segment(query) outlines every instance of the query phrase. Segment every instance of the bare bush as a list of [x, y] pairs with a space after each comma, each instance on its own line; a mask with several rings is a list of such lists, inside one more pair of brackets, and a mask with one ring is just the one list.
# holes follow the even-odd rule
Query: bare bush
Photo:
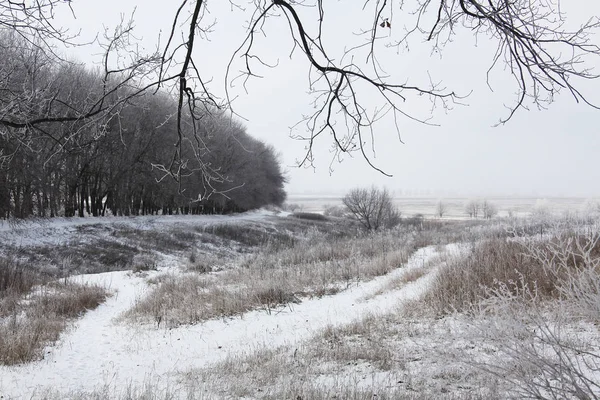
[[472, 366], [492, 374], [503, 382], [510, 397], [545, 399], [600, 399], [600, 386], [597, 377], [600, 372], [600, 348], [597, 344], [597, 329], [592, 325], [598, 322], [600, 298], [600, 235], [595, 228], [586, 227], [569, 232], [563, 229], [541, 238], [522, 237], [517, 240], [500, 240], [486, 241], [474, 247], [463, 257], [448, 260], [424, 300], [438, 312], [467, 311], [472, 319], [472, 329], [466, 339], [475, 343], [484, 343], [492, 356], [476, 356], [469, 361]]
[[156, 270], [157, 268], [157, 261], [155, 256], [149, 253], [142, 253], [134, 255], [132, 262], [132, 272], [138, 273], [143, 271]]
[[485, 361], [472, 361], [473, 365], [495, 376], [507, 384], [507, 390], [514, 398], [561, 399], [579, 399], [584, 400], [600, 398], [600, 384], [597, 379], [600, 369], [600, 348], [595, 340], [590, 340], [590, 336], [581, 336], [581, 331], [596, 331], [594, 327], [578, 324], [574, 325], [572, 317], [568, 311], [555, 302], [548, 304], [541, 303], [535, 286], [523, 281], [501, 284], [493, 290], [493, 295], [482, 305], [481, 313], [475, 321], [476, 331], [474, 340], [485, 340], [494, 350], [496, 356]]
[[362, 188], [357, 188], [352, 190], [344, 196], [342, 200], [344, 205], [356, 220], [367, 230], [377, 230], [381, 228], [391, 228], [397, 225], [400, 221], [400, 213], [393, 204], [393, 200], [387, 189], [378, 189], [372, 186], [370, 189]]
[[301, 211], [303, 208], [303, 206], [299, 204], [295, 203], [284, 203], [283, 208], [285, 210], [291, 212]]
[[220, 269], [219, 266], [223, 263], [218, 258], [213, 255], [204, 253], [198, 254], [194, 251], [188, 256], [188, 261], [187, 270], [193, 272], [203, 274], [211, 272], [216, 269]]
[[529, 239], [523, 243], [528, 255], [542, 265], [547, 275], [553, 279], [560, 297], [564, 305], [569, 307], [571, 315], [586, 318], [595, 323], [600, 322], [600, 233], [595, 230], [589, 229], [585, 232], [563, 233], [556, 234], [541, 245], [535, 241]]

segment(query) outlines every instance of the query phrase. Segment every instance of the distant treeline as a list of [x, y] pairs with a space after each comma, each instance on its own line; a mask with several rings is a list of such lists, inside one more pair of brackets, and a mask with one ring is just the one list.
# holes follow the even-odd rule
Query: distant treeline
[[[64, 107], [66, 116], [72, 104], [88, 105], [98, 101], [98, 114], [89, 118], [66, 122], [54, 121], [32, 127], [0, 127], [0, 218], [72, 216], [133, 215], [188, 213], [219, 213], [248, 210], [271, 204], [281, 204], [285, 199], [284, 185], [285, 179], [273, 148], [249, 136], [243, 126], [220, 113], [208, 108], [205, 115], [185, 118], [183, 128], [177, 129], [177, 102], [167, 94], [161, 92], [130, 96], [136, 88], [122, 83], [127, 81], [120, 77], [120, 86], [107, 91], [105, 76], [76, 63], [52, 64], [40, 51], [7, 33], [0, 31], [0, 112], [7, 116], [25, 113], [41, 117]], [[110, 102], [112, 109], [101, 109]]]

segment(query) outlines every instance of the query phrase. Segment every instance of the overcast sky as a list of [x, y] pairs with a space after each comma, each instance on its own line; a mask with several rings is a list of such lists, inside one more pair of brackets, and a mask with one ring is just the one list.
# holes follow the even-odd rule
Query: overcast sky
[[[391, 119], [378, 124], [375, 134], [375, 152], [369, 152], [375, 164], [393, 177], [389, 178], [371, 169], [359, 155], [331, 164], [330, 142], [327, 136], [317, 141], [315, 169], [295, 167], [296, 161], [304, 156], [305, 143], [289, 138], [290, 127], [311, 109], [307, 81], [307, 64], [299, 52], [290, 59], [291, 41], [284, 20], [266, 25], [266, 36], [257, 42], [257, 51], [266, 61], [279, 64], [275, 69], [257, 69], [265, 78], [250, 81], [247, 94], [240, 85], [233, 88], [235, 111], [245, 118], [249, 133], [272, 145], [279, 151], [289, 179], [287, 190], [293, 194], [340, 194], [355, 186], [385, 185], [397, 195], [419, 193], [442, 197], [456, 195], [468, 196], [503, 195], [544, 197], [551, 196], [600, 196], [600, 111], [577, 103], [565, 92], [546, 110], [522, 110], [505, 126], [491, 127], [507, 113], [504, 105], [514, 102], [515, 85], [509, 73], [498, 67], [491, 77], [492, 92], [486, 83], [486, 73], [495, 49], [495, 43], [482, 36], [475, 41], [470, 32], [462, 29], [441, 55], [432, 53], [422, 37], [414, 37], [409, 52], [390, 50], [383, 53], [382, 58], [389, 72], [401, 82], [421, 82], [430, 75], [458, 94], [470, 94], [464, 101], [466, 106], [456, 106], [448, 113], [438, 108], [432, 112], [435, 128], [407, 120], [400, 121], [402, 144], [398, 139]], [[117, 0], [71, 2], [76, 19], [63, 9], [57, 17], [59, 22], [81, 32], [81, 41], [93, 38], [98, 32], [115, 27], [123, 14], [126, 18], [135, 10], [135, 32], [141, 46], [151, 48], [156, 45], [161, 30], [163, 39], [168, 31], [178, 2]], [[204, 75], [213, 78], [212, 91], [223, 94], [223, 76], [227, 61], [244, 36], [243, 22], [248, 16], [243, 11], [230, 9], [229, 2], [220, 0], [211, 2], [206, 22], [217, 21], [207, 41], [199, 42], [194, 59]], [[357, 38], [351, 33], [370, 17], [350, 4], [362, 6], [363, 2], [332, 1], [329, 6], [325, 41], [334, 49], [334, 58]], [[591, 15], [600, 15], [600, 1], [570, 0], [564, 4], [571, 24], [584, 23]], [[97, 60], [98, 49], [92, 46], [68, 50], [75, 57], [88, 63]], [[408, 111], [421, 116], [429, 116], [431, 104], [417, 100], [404, 105]], [[583, 82], [582, 91], [600, 105], [600, 82]], [[398, 13], [394, 15], [391, 35], [401, 34], [404, 21]], [[600, 45], [600, 37], [593, 40]]]

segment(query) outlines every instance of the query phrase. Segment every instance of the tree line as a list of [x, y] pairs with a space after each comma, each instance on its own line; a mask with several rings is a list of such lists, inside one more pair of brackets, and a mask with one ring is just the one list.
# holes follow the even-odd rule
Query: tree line
[[[214, 108], [206, 107], [204, 113], [185, 113], [182, 120], [175, 118], [179, 109], [176, 97], [159, 90], [134, 92], [141, 82], [130, 82], [116, 69], [112, 76], [74, 62], [58, 62], [39, 47], [20, 38], [11, 31], [3, 29], [0, 33], [0, 112], [7, 123], [0, 127], [0, 218], [72, 216], [137, 215], [185, 213], [221, 213], [250, 210], [269, 204], [281, 204], [285, 199], [284, 185], [285, 178], [275, 151], [272, 147], [250, 136], [242, 125]], [[99, 109], [98, 114], [72, 121], [55, 121], [24, 126], [10, 124], [10, 119], [27, 120], [27, 116], [43, 115], [50, 108], [55, 113], [62, 108], [66, 116], [74, 106], [90, 110]], [[173, 163], [175, 153], [178, 163]]]

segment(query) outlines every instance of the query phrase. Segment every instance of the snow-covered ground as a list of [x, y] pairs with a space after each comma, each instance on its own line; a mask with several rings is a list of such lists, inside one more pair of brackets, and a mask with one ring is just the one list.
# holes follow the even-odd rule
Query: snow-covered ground
[[78, 229], [87, 226], [100, 226], [117, 225], [122, 228], [129, 228], [145, 230], [160, 230], [179, 225], [191, 224], [208, 226], [212, 224], [229, 223], [238, 223], [252, 221], [262, 221], [276, 214], [265, 209], [241, 214], [227, 215], [181, 215], [118, 217], [59, 218], [26, 220], [16, 223], [12, 221], [0, 220], [0, 244], [16, 246], [33, 246], [59, 244], [67, 243], [73, 236], [78, 234]]
[[[281, 382], [298, 380], [336, 389], [347, 388], [346, 379], [359, 390], [376, 388], [394, 399], [397, 393], [433, 398], [448, 393], [451, 398], [506, 398], [507, 387], [500, 386], [500, 380], [473, 366], [473, 362], [488, 362], [505, 368], [504, 359], [500, 355], [504, 345], [488, 341], [488, 332], [478, 332], [482, 325], [473, 325], [472, 316], [465, 314], [449, 315], [441, 319], [431, 315], [423, 315], [416, 299], [428, 289], [440, 264], [449, 259], [438, 255], [457, 255], [469, 246], [454, 245], [425, 247], [413, 253], [406, 265], [371, 281], [354, 283], [343, 292], [319, 298], [305, 298], [299, 303], [273, 309], [259, 309], [234, 318], [216, 319], [172, 328], [167, 324], [134, 322], [121, 316], [152, 290], [147, 279], [166, 272], [177, 275], [184, 271], [186, 252], [156, 253], [161, 259], [159, 270], [140, 273], [121, 271], [70, 277], [74, 281], [105, 286], [112, 294], [106, 302], [71, 324], [58, 342], [46, 348], [43, 360], [16, 366], [0, 366], [0, 399], [47, 399], [80, 398], [79, 393], [95, 392], [95, 399], [117, 394], [119, 398], [139, 398], [123, 396], [127, 389], [174, 393], [173, 398], [185, 398], [187, 389], [193, 390], [193, 398], [236, 398], [234, 385], [242, 386], [247, 398], [262, 397], [262, 381], [256, 379], [255, 370], [240, 373], [246, 362], [280, 362], [283, 372], [266, 383], [273, 389]], [[83, 239], [86, 244], [99, 235], [111, 236], [117, 227], [168, 233], [175, 226], [190, 231], [199, 227], [225, 223], [248, 223], [261, 227], [278, 225], [271, 212], [262, 211], [238, 216], [189, 216], [59, 220], [27, 223], [18, 227], [0, 227], [0, 243], [12, 246], [34, 246], [69, 243], [73, 238]], [[327, 331], [339, 337], [340, 343], [352, 344], [349, 349], [385, 350], [393, 368], [379, 368], [360, 358], [354, 362], [337, 362], [317, 357], [310, 351], [331, 350], [331, 343], [318, 347]], [[580, 343], [590, 354], [597, 354], [598, 327], [590, 323], [566, 327], [581, 333]], [[373, 329], [374, 336], [343, 332], [351, 327], [366, 324]], [[238, 363], [241, 369], [227, 374], [231, 362]], [[269, 374], [268, 367], [258, 373]]]
[[[93, 390], [107, 385], [118, 387], [143, 385], [149, 378], [159, 376], [161, 384], [168, 386], [180, 380], [181, 374], [191, 369], [205, 367], [230, 355], [266, 345], [270, 346], [289, 345], [310, 337], [323, 328], [348, 323], [369, 314], [384, 313], [397, 306], [399, 302], [417, 297], [426, 287], [429, 277], [425, 277], [398, 290], [392, 291], [380, 291], [389, 281], [404, 273], [407, 268], [421, 267], [436, 251], [429, 247], [416, 251], [406, 267], [369, 282], [357, 284], [336, 295], [313, 299], [306, 299], [300, 303], [273, 310], [256, 310], [237, 318], [212, 320], [200, 324], [169, 329], [150, 325], [142, 326], [118, 320], [120, 316], [148, 291], [148, 285], [142, 276], [123, 271], [73, 277], [77, 281], [103, 285], [114, 293], [105, 303], [76, 321], [55, 345], [48, 347], [43, 360], [12, 367], [0, 366], [0, 395], [4, 399], [30, 399], [43, 394], [49, 389], [65, 392]], [[59, 240], [78, 225], [88, 223], [87, 219], [75, 219], [39, 226], [25, 226], [17, 233], [7, 229], [0, 231], [1, 239], [30, 240], [36, 243]], [[265, 212], [258, 212], [232, 218], [219, 216], [161, 217], [159, 224], [197, 222], [201, 219], [206, 223], [240, 220], [261, 220], [272, 214]], [[137, 218], [124, 221], [139, 226], [157, 226], [156, 218]], [[173, 261], [161, 271], [151, 271], [149, 275], [161, 273], [164, 269], [177, 270], [178, 266]], [[109, 223], [102, 219], [92, 220], [96, 223]]]

